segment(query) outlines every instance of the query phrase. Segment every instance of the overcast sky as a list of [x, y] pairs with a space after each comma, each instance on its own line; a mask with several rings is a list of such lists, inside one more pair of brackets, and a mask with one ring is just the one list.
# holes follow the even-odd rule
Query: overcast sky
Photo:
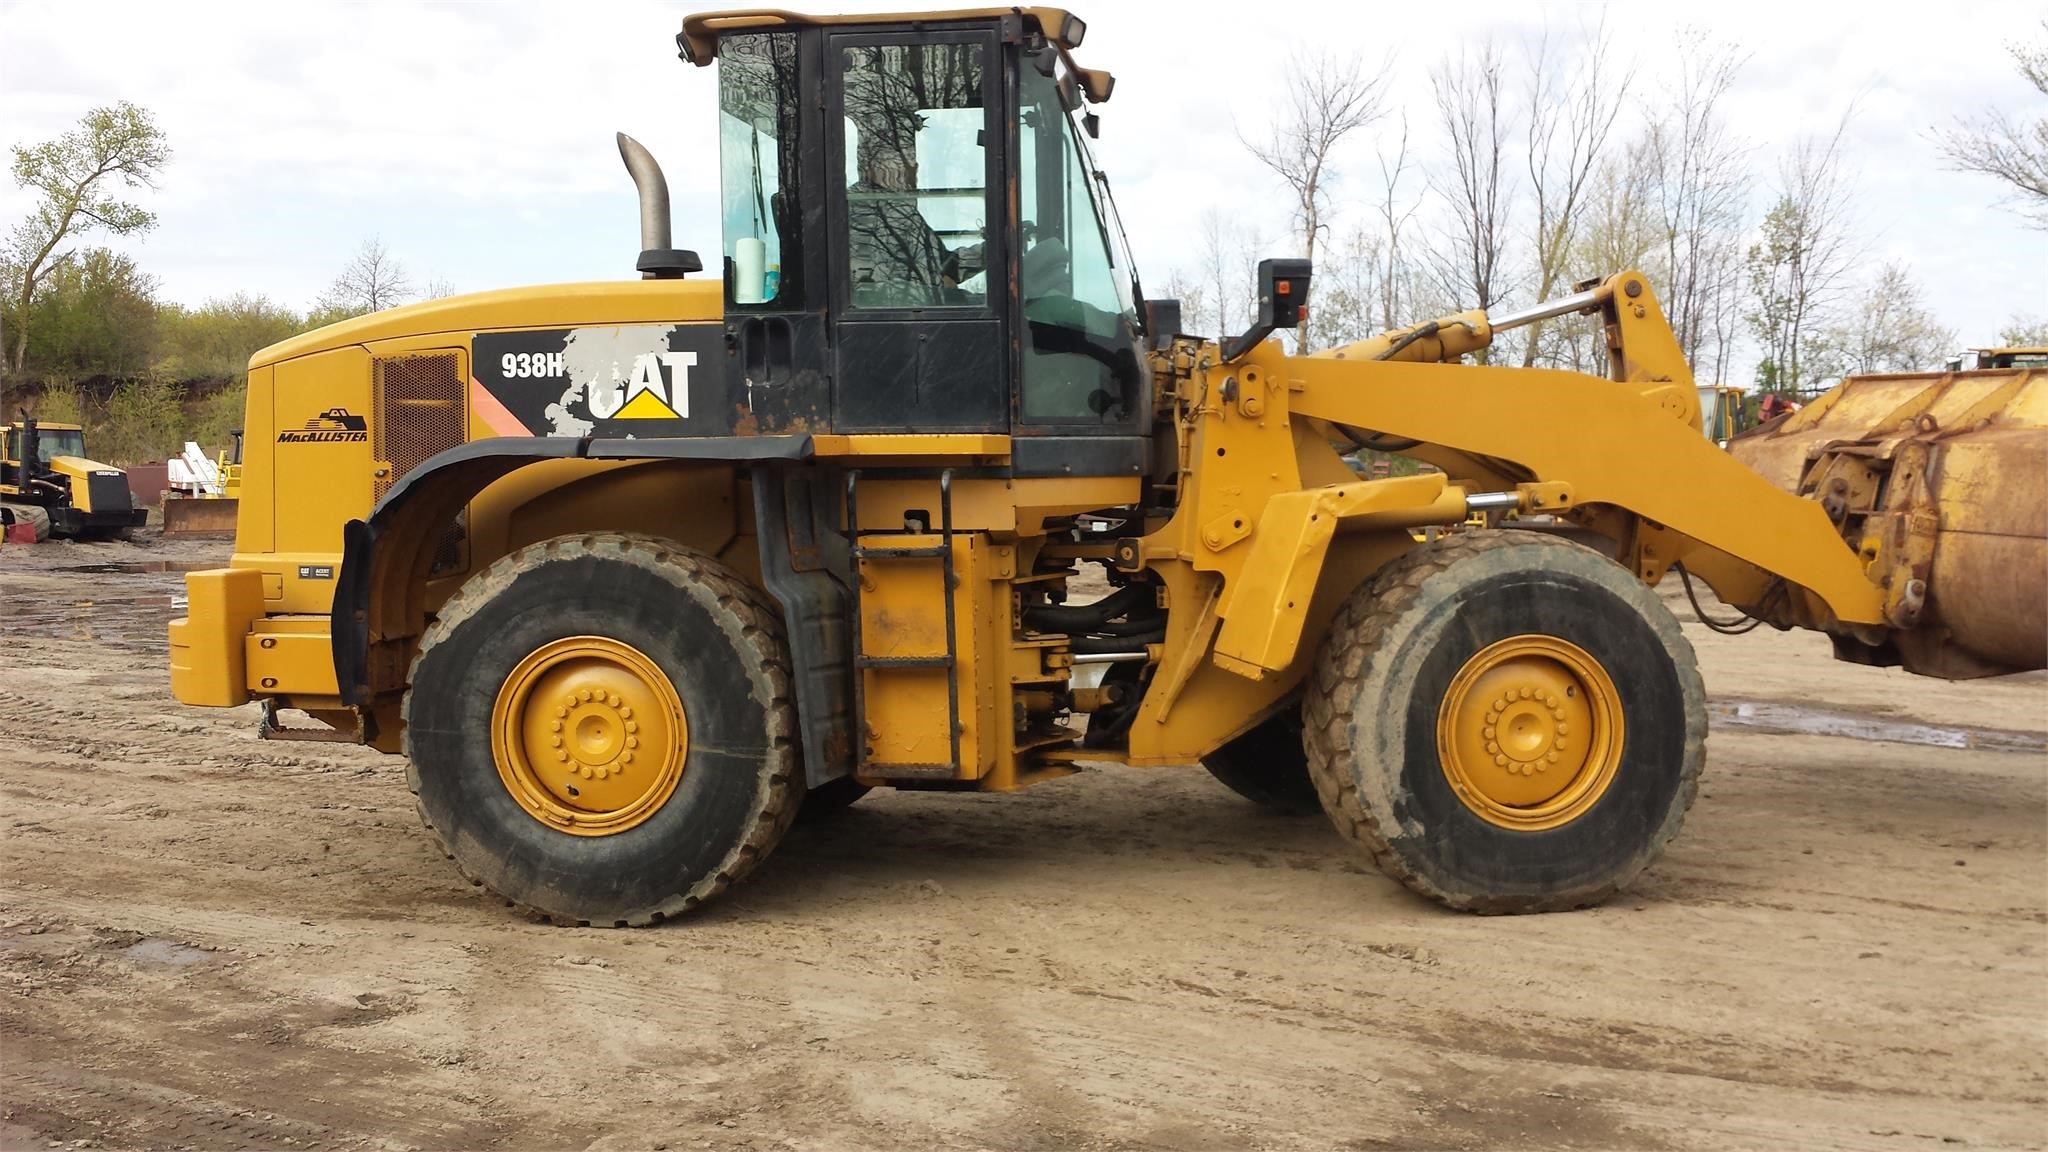
[[[715, 72], [678, 61], [672, 39], [690, 6], [658, 3], [405, 5], [293, 3], [126, 4], [0, 0], [0, 143], [50, 139], [92, 106], [125, 98], [155, 111], [176, 153], [157, 190], [140, 196], [160, 217], [149, 236], [123, 243], [171, 299], [189, 303], [244, 290], [304, 308], [367, 236], [379, 235], [420, 281], [440, 277], [462, 291], [520, 284], [629, 276], [638, 247], [635, 196], [611, 140], [616, 129], [637, 135], [665, 166], [674, 193], [677, 245], [716, 252]], [[2038, 29], [2040, 3], [1958, 2], [1927, 6], [1723, 3], [1614, 6], [1603, 17], [1621, 55], [1634, 61], [1645, 97], [1667, 69], [1681, 22], [1749, 52], [1728, 107], [1729, 127], [1752, 151], [1759, 213], [1780, 159], [1801, 136], [1829, 132], [1854, 101], [1846, 158], [1858, 189], [1856, 221], [1868, 265], [1902, 259], [1921, 277], [1937, 315], [1967, 343], [1984, 343], [2013, 314], [2048, 315], [2048, 236], [2001, 207], [1992, 181], [1944, 170], [1930, 134], [1959, 115], [1991, 105], [2038, 117], [2044, 101], [2018, 77], [2002, 45]], [[1273, 254], [1289, 254], [1282, 192], [1246, 160], [1232, 127], [1264, 124], [1292, 51], [1323, 45], [1391, 61], [1390, 95], [1410, 111], [1413, 148], [1433, 157], [1427, 69], [1462, 37], [1522, 42], [1545, 24], [1572, 29], [1603, 18], [1594, 5], [1299, 3], [1281, 6], [1100, 0], [1078, 10], [1091, 26], [1081, 60], [1119, 75], [1096, 150], [1116, 189], [1141, 269], [1153, 285], [1194, 260], [1195, 223], [1215, 205], [1273, 235]], [[0, 223], [18, 219], [29, 201], [8, 182], [0, 191]], [[1352, 154], [1361, 193], [1372, 175], [1365, 150]], [[1268, 28], [1242, 22], [1265, 11], [1287, 13]], [[1364, 211], [1341, 200], [1339, 226]]]

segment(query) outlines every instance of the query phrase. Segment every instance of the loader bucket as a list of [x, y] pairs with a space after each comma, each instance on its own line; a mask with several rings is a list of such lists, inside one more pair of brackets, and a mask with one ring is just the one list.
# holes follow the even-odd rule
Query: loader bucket
[[168, 537], [233, 537], [236, 530], [239, 501], [233, 498], [177, 497], [167, 495], [163, 502], [163, 534]]
[[1734, 456], [1782, 488], [1819, 501], [1863, 557], [1872, 580], [1885, 588], [1890, 640], [1860, 655], [1837, 650], [1847, 658], [1897, 664], [1922, 674], [1958, 679], [2048, 668], [2048, 369], [2010, 369], [1851, 377], [1801, 410], [1735, 438], [1728, 447]]

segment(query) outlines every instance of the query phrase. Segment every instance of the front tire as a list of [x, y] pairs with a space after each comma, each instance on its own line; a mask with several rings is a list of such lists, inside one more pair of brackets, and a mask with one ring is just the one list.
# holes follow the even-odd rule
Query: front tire
[[1706, 733], [1704, 692], [1690, 645], [1661, 601], [1626, 570], [1583, 546], [1530, 533], [1474, 530], [1419, 547], [1389, 566], [1341, 607], [1317, 660], [1304, 700], [1309, 767], [1324, 807], [1341, 833], [1368, 851], [1383, 870], [1413, 890], [1452, 908], [1485, 913], [1543, 912], [1588, 906], [1615, 893], [1655, 860], [1678, 830], [1696, 792]]
[[724, 891], [767, 855], [794, 817], [802, 792], [782, 621], [770, 601], [731, 569], [705, 556], [655, 538], [593, 533], [544, 541], [504, 557], [462, 587], [423, 636], [405, 700], [405, 750], [422, 820], [467, 878], [541, 917], [560, 923], [618, 926], [651, 924], [687, 912]]

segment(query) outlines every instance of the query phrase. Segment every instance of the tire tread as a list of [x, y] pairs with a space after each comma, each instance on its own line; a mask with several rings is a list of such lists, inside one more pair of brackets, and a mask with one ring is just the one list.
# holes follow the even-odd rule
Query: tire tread
[[[685, 889], [628, 918], [610, 922], [611, 927], [646, 927], [689, 913], [723, 893], [766, 857], [794, 821], [803, 793], [800, 759], [795, 740], [794, 703], [783, 624], [775, 603], [736, 572], [710, 556], [655, 536], [621, 533], [587, 533], [543, 540], [503, 556], [460, 587], [425, 631], [412, 664], [414, 673], [428, 653], [461, 623], [509, 587], [521, 575], [541, 565], [582, 556], [623, 558], [636, 553], [658, 564], [684, 590], [693, 583], [709, 591], [744, 643], [737, 645], [750, 678], [769, 685], [770, 761], [744, 836], [714, 870]], [[473, 886], [486, 887], [485, 882], [464, 868], [420, 801], [421, 779], [412, 757], [410, 730], [412, 694], [409, 686], [402, 705], [408, 786], [420, 819], [441, 851]], [[534, 919], [563, 926], [593, 926], [591, 921], [561, 917], [506, 897], [504, 901]]]

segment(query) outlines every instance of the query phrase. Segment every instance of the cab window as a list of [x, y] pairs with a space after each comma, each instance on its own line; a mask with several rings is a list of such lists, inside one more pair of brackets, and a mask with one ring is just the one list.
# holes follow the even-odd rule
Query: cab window
[[720, 157], [723, 217], [723, 245], [730, 302], [740, 305], [778, 304], [794, 297], [800, 268], [800, 211], [792, 196], [797, 184], [799, 101], [797, 37], [792, 32], [729, 37], [720, 45]]
[[977, 43], [843, 45], [839, 53], [843, 97], [848, 299], [852, 307], [875, 309], [986, 306], [988, 292], [985, 260], [988, 161], [984, 106], [984, 44]]

